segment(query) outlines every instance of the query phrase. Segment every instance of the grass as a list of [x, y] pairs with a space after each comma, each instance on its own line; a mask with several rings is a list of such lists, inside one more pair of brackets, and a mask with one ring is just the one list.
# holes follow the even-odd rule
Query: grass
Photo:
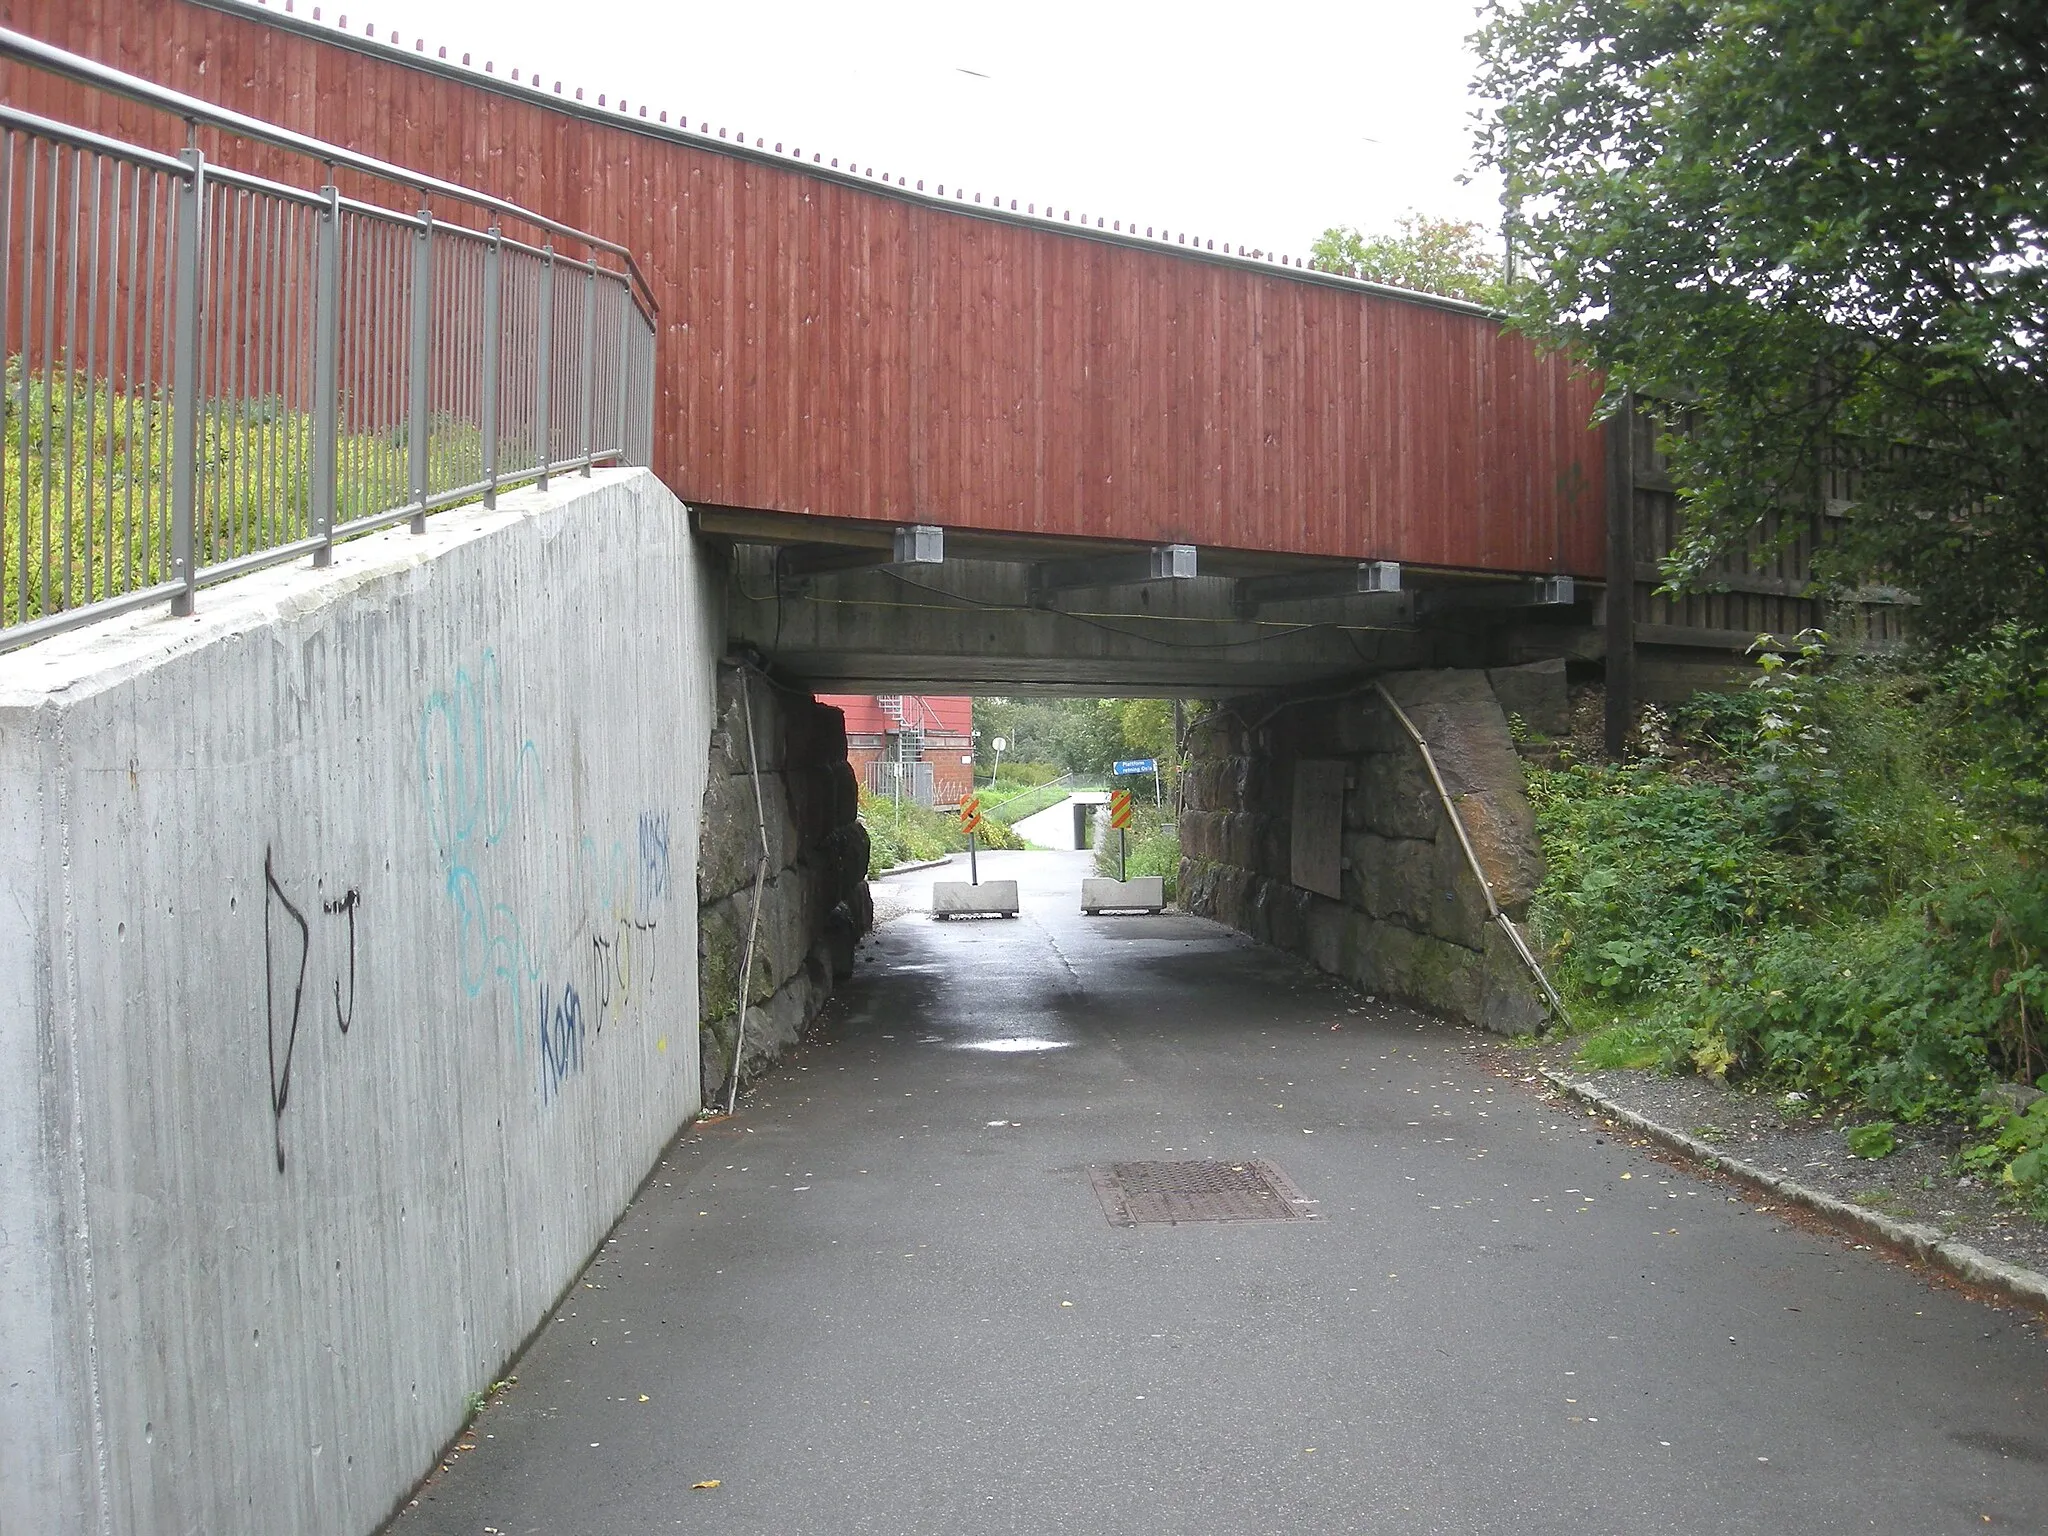
[[[19, 624], [160, 583], [172, 577], [173, 414], [163, 393], [126, 393], [55, 370], [24, 372], [19, 354], [7, 359], [0, 413], [0, 624]], [[274, 396], [210, 404], [198, 420], [195, 555], [200, 568], [306, 538], [311, 530], [312, 417]], [[348, 538], [348, 524], [403, 506], [407, 496], [409, 446], [404, 433], [340, 433], [336, 447], [336, 536]], [[481, 479], [481, 434], [475, 427], [442, 416], [431, 425], [428, 451], [429, 487], [437, 495]]]
[[1644, 1070], [1661, 1066], [1666, 1054], [1666, 1042], [1662, 1033], [1642, 1020], [1611, 1025], [1590, 1035], [1579, 1049], [1577, 1057], [1582, 1064], [1594, 1070]]
[[[1166, 901], [1177, 901], [1180, 848], [1177, 820], [1172, 806], [1155, 807], [1134, 802], [1132, 824], [1127, 830], [1128, 850], [1124, 865], [1125, 877], [1160, 876], [1163, 881]], [[1119, 868], [1118, 848], [1119, 834], [1105, 826], [1095, 857], [1096, 875], [1116, 879]]]
[[1009, 825], [1060, 803], [1078, 790], [1100, 788], [1098, 784], [1077, 782], [1070, 777], [1063, 777], [1060, 782], [1034, 785], [998, 799], [989, 794], [984, 794], [984, 811], [989, 818]]
[[[921, 806], [912, 801], [897, 802], [891, 797], [872, 796], [863, 790], [860, 795], [860, 819], [868, 830], [870, 842], [869, 879], [875, 879], [897, 865], [938, 859], [967, 848], [967, 840], [956, 814]], [[1006, 824], [985, 820], [976, 840], [982, 849], [1019, 850], [1025, 845]]]

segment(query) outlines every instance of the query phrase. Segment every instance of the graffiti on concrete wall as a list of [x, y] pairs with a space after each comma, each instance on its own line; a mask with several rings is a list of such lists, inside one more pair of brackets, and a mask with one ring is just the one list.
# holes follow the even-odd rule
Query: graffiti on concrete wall
[[529, 1064], [540, 1103], [550, 1104], [583, 1069], [605, 1032], [644, 1005], [652, 987], [656, 931], [671, 888], [670, 813], [663, 808], [641, 810], [608, 841], [583, 826], [566, 826], [550, 789], [547, 751], [519, 727], [496, 654], [486, 649], [474, 669], [459, 668], [447, 689], [431, 694], [422, 711], [418, 749], [420, 789], [465, 1003], [501, 999], [516, 1058]]
[[459, 667], [449, 689], [433, 694], [423, 710], [418, 747], [421, 796], [455, 938], [457, 974], [464, 997], [474, 1001], [494, 986], [507, 991], [518, 1053], [525, 1056], [524, 1026], [530, 993], [540, 985], [540, 961], [528, 939], [526, 921], [535, 905], [513, 833], [545, 821], [545, 792], [538, 746], [507, 728], [502, 678], [495, 653], [486, 649], [475, 672]]
[[[315, 927], [298, 901], [294, 900], [279, 876], [272, 848], [266, 845], [264, 861], [264, 945], [266, 1020], [270, 1093], [276, 1165], [281, 1174], [286, 1164], [284, 1124], [305, 1011], [307, 979], [315, 949]], [[360, 892], [350, 887], [340, 899], [319, 901], [321, 917], [335, 920], [321, 947], [331, 973], [334, 1024], [343, 1036], [354, 1022]], [[316, 1014], [323, 998], [316, 992]]]
[[649, 907], [666, 899], [669, 873], [669, 818], [665, 812], [645, 811], [639, 817], [640, 882], [639, 896], [642, 907]]

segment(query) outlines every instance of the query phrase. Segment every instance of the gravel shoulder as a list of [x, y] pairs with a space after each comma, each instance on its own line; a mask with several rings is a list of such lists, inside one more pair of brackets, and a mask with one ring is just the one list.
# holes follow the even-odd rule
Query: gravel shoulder
[[1674, 1077], [1647, 1070], [1588, 1070], [1575, 1062], [1576, 1040], [1555, 1045], [1503, 1051], [1503, 1066], [1518, 1066], [1518, 1076], [1544, 1069], [1587, 1085], [1606, 1099], [1658, 1125], [1691, 1137], [1730, 1157], [1837, 1200], [1898, 1221], [1929, 1227], [1994, 1259], [2048, 1275], [2048, 1226], [2001, 1198], [1997, 1185], [1952, 1171], [1953, 1159], [1971, 1133], [1960, 1124], [1898, 1125], [1898, 1148], [1884, 1159], [1863, 1159], [1849, 1152], [1843, 1132], [1862, 1118], [1696, 1077]]

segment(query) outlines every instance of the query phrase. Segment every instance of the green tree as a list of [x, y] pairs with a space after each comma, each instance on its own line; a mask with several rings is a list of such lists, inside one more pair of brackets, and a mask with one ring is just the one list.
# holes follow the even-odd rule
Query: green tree
[[1683, 404], [1690, 429], [1670, 443], [1690, 521], [1670, 574], [1682, 581], [1775, 511], [1802, 528], [1848, 491], [1853, 502], [1823, 566], [1837, 581], [1886, 576], [1923, 595], [1922, 631], [1948, 641], [1985, 634], [2001, 619], [2048, 620], [2048, 34], [2048, 7], [1989, 0], [1494, 0], [1475, 39], [1483, 62], [1476, 89], [1496, 103], [1481, 127], [1481, 150], [1504, 170], [1517, 250], [1531, 257], [1532, 278], [1511, 297], [1520, 322], [1607, 373], [1610, 389]]
[[1093, 776], [1106, 775], [1115, 759], [1145, 757], [1170, 760], [1174, 754], [1171, 702], [1166, 700], [983, 697], [974, 700], [977, 760], [984, 772], [993, 766], [992, 742], [998, 735], [1006, 739], [1005, 762], [1053, 764], [1062, 772]]
[[1170, 765], [1176, 755], [1171, 701], [1160, 699], [1135, 699], [1123, 701], [1119, 707], [1119, 722], [1124, 750], [1120, 755], [1131, 758], [1154, 758], [1164, 766]]
[[1325, 230], [1311, 245], [1311, 268], [1437, 295], [1497, 306], [1503, 299], [1501, 264], [1480, 224], [1432, 217], [1412, 212], [1398, 220], [1398, 233], [1367, 235], [1351, 226], [1334, 226]]

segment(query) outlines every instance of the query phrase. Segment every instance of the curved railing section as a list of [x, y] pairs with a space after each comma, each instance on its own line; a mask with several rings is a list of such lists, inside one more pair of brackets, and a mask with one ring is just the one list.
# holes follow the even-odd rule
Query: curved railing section
[[[651, 459], [656, 317], [646, 286], [626, 249], [515, 205], [221, 109], [0, 28], [0, 58], [314, 160], [316, 185], [291, 185], [210, 161], [195, 147], [175, 157], [0, 104], [0, 332], [6, 354], [0, 429], [0, 650], [152, 601], [189, 614], [201, 586], [300, 556], [328, 565], [338, 540], [407, 520], [420, 533], [429, 513], [562, 473]], [[337, 166], [392, 186], [419, 205], [410, 213], [342, 196], [332, 180]]]

